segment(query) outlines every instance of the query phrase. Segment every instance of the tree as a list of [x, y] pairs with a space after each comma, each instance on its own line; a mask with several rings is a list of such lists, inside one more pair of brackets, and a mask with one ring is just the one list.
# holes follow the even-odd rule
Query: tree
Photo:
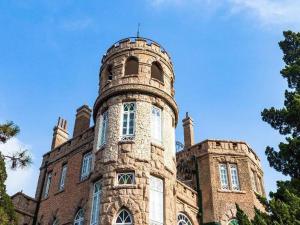
[[276, 170], [292, 178], [288, 181], [277, 181], [277, 192], [270, 192], [270, 202], [264, 198], [258, 197], [266, 209], [266, 213], [260, 211], [255, 208], [255, 216], [251, 223], [257, 225], [300, 225], [300, 33], [289, 31], [283, 32], [284, 40], [278, 43], [284, 55], [283, 59], [285, 63], [285, 67], [280, 71], [283, 78], [287, 79], [288, 84], [288, 88], [285, 92], [285, 96], [284, 107], [280, 109], [276, 109], [273, 107], [266, 109], [261, 113], [263, 121], [268, 123], [282, 135], [286, 136], [286, 142], [280, 142], [277, 151], [272, 147], [268, 146], [265, 152], [270, 165]]
[[[3, 154], [0, 148], [0, 225], [13, 225], [17, 224], [17, 220], [13, 205], [9, 195], [6, 193], [6, 189], [5, 182], [7, 178], [5, 163], [6, 161], [10, 163], [11, 168], [15, 169], [18, 167], [25, 167], [31, 163], [31, 159], [26, 150], [22, 150], [22, 151], [10, 154]], [[11, 138], [16, 136], [20, 131], [19, 127], [12, 122], [8, 122], [4, 124], [0, 124], [0, 143], [4, 144]]]

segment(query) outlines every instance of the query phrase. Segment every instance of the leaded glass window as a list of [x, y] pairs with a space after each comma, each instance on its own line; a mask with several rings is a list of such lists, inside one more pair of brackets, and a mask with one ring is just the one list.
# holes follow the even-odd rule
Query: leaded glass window
[[152, 106], [151, 115], [151, 131], [152, 137], [153, 139], [158, 141], [161, 142], [162, 136], [162, 128], [161, 123], [162, 125], [161, 109], [155, 106]]
[[219, 167], [220, 177], [221, 185], [221, 189], [229, 189], [228, 180], [228, 175], [227, 168], [226, 164], [220, 164]]
[[237, 220], [235, 219], [233, 219], [229, 221], [228, 225], [239, 225]]
[[131, 225], [133, 224], [133, 220], [131, 215], [127, 210], [123, 209], [118, 213], [117, 219], [116, 217], [116, 223], [114, 224], [119, 225]]
[[250, 172], [250, 177], [253, 190], [257, 192], [257, 185], [256, 180], [255, 173], [252, 169]]
[[92, 163], [92, 152], [91, 152], [84, 154], [83, 159], [81, 173], [81, 180], [82, 180], [88, 177], [91, 171]]
[[124, 103], [123, 106], [123, 114], [122, 133], [122, 137], [123, 139], [127, 139], [134, 136], [135, 128], [135, 118], [136, 104], [133, 102], [129, 102], [131, 103]]
[[49, 193], [49, 191], [51, 183], [52, 177], [52, 173], [50, 173], [52, 172], [48, 173], [46, 183], [44, 194], [44, 198], [48, 197]]
[[134, 173], [130, 172], [126, 172], [128, 173], [118, 173], [117, 176], [118, 184], [121, 185], [127, 185], [134, 184], [135, 180]]
[[159, 178], [154, 176], [150, 176], [150, 211], [149, 215], [150, 219], [150, 224], [153, 225], [161, 225], [163, 224], [164, 212], [164, 203], [163, 199], [164, 193], [164, 187], [163, 180]]
[[103, 145], [105, 144], [106, 140], [107, 133], [108, 121], [108, 111], [106, 111], [101, 115], [100, 120], [100, 124], [99, 128], [100, 126], [98, 137], [98, 143], [97, 148], [99, 148]]
[[83, 209], [79, 209], [75, 217], [74, 221], [74, 225], [84, 225], [84, 213]]
[[92, 202], [91, 216], [91, 220], [90, 225], [98, 225], [100, 214], [100, 208], [101, 190], [101, 186], [100, 181], [96, 181], [98, 182], [94, 183], [93, 197]]
[[179, 213], [177, 217], [177, 225], [192, 225], [191, 221], [189, 219], [185, 214], [181, 213]]
[[239, 180], [238, 176], [237, 165], [235, 164], [230, 164], [231, 181], [232, 185], [232, 189], [235, 190], [240, 190]]
[[63, 166], [61, 171], [61, 175], [59, 185], [59, 190], [63, 190], [65, 186], [65, 182], [67, 170], [67, 164], [66, 164], [64, 165]]

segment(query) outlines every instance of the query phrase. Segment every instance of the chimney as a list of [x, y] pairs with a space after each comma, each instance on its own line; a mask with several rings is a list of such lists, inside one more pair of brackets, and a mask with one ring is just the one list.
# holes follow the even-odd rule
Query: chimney
[[86, 105], [84, 105], [77, 109], [77, 110], [75, 122], [73, 134], [73, 138], [74, 137], [78, 135], [90, 127], [90, 119], [92, 110]]
[[193, 121], [191, 117], [190, 118], [187, 111], [186, 116], [182, 121], [183, 122], [184, 134], [184, 148], [188, 148], [193, 145], [194, 145], [194, 136]]
[[59, 118], [57, 124], [54, 128], [53, 131], [53, 138], [52, 143], [51, 150], [55, 149], [56, 147], [64, 143], [69, 140], [68, 139], [69, 135], [67, 131], [67, 121], [64, 119], [60, 117]]

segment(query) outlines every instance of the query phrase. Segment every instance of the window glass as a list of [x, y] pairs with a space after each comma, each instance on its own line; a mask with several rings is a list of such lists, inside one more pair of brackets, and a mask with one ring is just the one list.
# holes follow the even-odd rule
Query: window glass
[[257, 191], [257, 186], [256, 182], [255, 173], [252, 169], [250, 172], [250, 174], [251, 184], [254, 191]]
[[187, 216], [182, 213], [179, 213], [177, 217], [177, 225], [192, 225], [191, 221], [189, 220]]
[[98, 225], [98, 223], [100, 215], [99, 216], [100, 210], [100, 204], [101, 192], [101, 188], [100, 181], [98, 181], [94, 184], [93, 197], [92, 203], [91, 216], [91, 220], [90, 225]]
[[130, 57], [126, 60], [125, 69], [125, 75], [139, 74], [138, 73], [138, 67], [139, 67], [138, 63], [138, 59], [135, 57]]
[[230, 167], [231, 179], [232, 185], [232, 189], [236, 190], [240, 190], [239, 180], [238, 176], [237, 165], [235, 164], [231, 164]]
[[81, 174], [81, 180], [82, 180], [88, 177], [91, 171], [92, 161], [92, 152], [88, 152], [90, 153], [86, 153], [83, 157], [82, 167]]
[[59, 190], [63, 190], [64, 189], [66, 176], [67, 170], [67, 165], [64, 165], [62, 168], [60, 180], [59, 186]]
[[100, 128], [98, 136], [98, 144], [97, 148], [99, 148], [103, 145], [105, 144], [106, 140], [107, 131], [108, 123], [108, 111], [106, 111], [101, 115], [100, 120], [100, 126], [99, 126]]
[[123, 106], [123, 115], [122, 132], [122, 138], [125, 139], [132, 139], [129, 137], [133, 137], [134, 136], [135, 128], [135, 103], [131, 102], [132, 103], [124, 103]]
[[163, 73], [163, 71], [160, 64], [157, 62], [153, 62], [151, 68], [151, 78], [157, 79], [158, 80], [162, 82], [164, 82]]
[[116, 218], [116, 223], [114, 224], [121, 225], [132, 225], [133, 223], [132, 217], [130, 213], [127, 210], [123, 209], [118, 213], [118, 216]]
[[162, 136], [162, 128], [161, 109], [155, 106], [152, 106], [151, 115], [151, 129], [152, 137], [153, 139], [158, 141], [161, 142]]
[[229, 189], [228, 181], [228, 177], [227, 168], [226, 164], [220, 164], [219, 167], [220, 177], [221, 185], [221, 189]]
[[83, 209], [79, 209], [75, 217], [74, 221], [74, 225], [84, 225], [84, 213]]
[[163, 224], [164, 210], [164, 203], [163, 199], [164, 193], [164, 189], [163, 180], [159, 178], [154, 176], [150, 176], [150, 213], [149, 211], [150, 223], [152, 225], [159, 225]]
[[47, 197], [48, 197], [50, 186], [52, 178], [52, 173], [48, 173], [46, 183], [44, 194], [45, 199]]
[[134, 174], [133, 172], [128, 172], [126, 173], [118, 173], [117, 176], [118, 184], [121, 185], [128, 185], [133, 184], [135, 183], [135, 179]]

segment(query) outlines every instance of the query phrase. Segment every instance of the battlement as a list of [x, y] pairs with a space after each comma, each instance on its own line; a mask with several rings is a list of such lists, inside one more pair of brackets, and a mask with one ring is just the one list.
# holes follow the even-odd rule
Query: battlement
[[107, 51], [103, 56], [102, 61], [103, 64], [107, 58], [115, 53], [120, 51], [125, 50], [132, 48], [143, 49], [143, 50], [147, 49], [160, 55], [172, 64], [170, 55], [167, 52], [160, 44], [150, 39], [141, 37], [129, 37], [120, 40], [114, 43]]

